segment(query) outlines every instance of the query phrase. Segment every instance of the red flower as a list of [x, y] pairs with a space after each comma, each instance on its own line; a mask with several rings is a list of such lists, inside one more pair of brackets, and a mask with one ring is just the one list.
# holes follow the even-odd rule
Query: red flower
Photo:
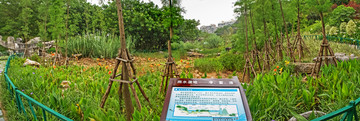
[[111, 71], [109, 71], [108, 74], [111, 74]]
[[276, 70], [278, 69], [274, 69], [274, 72], [278, 71]]
[[280, 66], [275, 67], [278, 69], [279, 67]]

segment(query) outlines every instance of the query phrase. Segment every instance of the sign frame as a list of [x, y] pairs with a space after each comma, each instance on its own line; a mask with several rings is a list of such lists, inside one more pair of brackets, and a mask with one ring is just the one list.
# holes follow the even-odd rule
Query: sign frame
[[[164, 103], [161, 116], [160, 121], [166, 121], [167, 112], [169, 107], [170, 100], [171, 94], [173, 87], [185, 87], [204, 88], [237, 88], [239, 89], [241, 98], [243, 103], [244, 109], [246, 115], [247, 121], [252, 121], [252, 119], [249, 106], [247, 100], [244, 90], [236, 76], [235, 76], [231, 79], [198, 79], [178, 78], [171, 78], [168, 86]], [[223, 83], [225, 82], [233, 82], [231, 83]], [[180, 81], [184, 83], [179, 83]], [[193, 82], [190, 84], [188, 83]]]

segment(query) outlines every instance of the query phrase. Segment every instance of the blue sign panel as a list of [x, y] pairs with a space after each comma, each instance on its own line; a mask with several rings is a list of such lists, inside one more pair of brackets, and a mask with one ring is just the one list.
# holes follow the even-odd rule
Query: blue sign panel
[[214, 88], [192, 87], [172, 87], [171, 94], [166, 117], [166, 121], [183, 121], [187, 120], [187, 121], [191, 120], [204, 121], [246, 121], [247, 119], [243, 102], [242, 98], [240, 94], [239, 88]]

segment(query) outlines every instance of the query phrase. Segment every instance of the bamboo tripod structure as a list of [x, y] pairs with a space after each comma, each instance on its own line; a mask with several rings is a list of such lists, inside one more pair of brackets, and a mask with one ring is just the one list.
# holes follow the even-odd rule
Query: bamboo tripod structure
[[295, 42], [293, 44], [293, 51], [291, 52], [295, 52], [296, 48], [297, 49], [299, 57], [299, 62], [301, 62], [301, 60], [304, 55], [304, 54], [303, 50], [306, 49], [308, 53], [309, 52], [311, 51], [307, 48], [305, 43], [301, 36], [300, 29], [300, 9], [299, 0], [298, 1], [297, 7], [297, 11], [298, 17], [297, 15], [298, 20], [297, 25], [297, 34], [295, 38]]
[[288, 33], [289, 35], [285, 19], [283, 10], [282, 5], [282, 4], [281, 0], [278, 0], [280, 5], [281, 12], [282, 14], [283, 24], [285, 28], [285, 32], [287, 41], [287, 56], [289, 56], [292, 60], [294, 62], [296, 61], [295, 57], [291, 48], [291, 46], [290, 39]]
[[318, 76], [323, 61], [325, 61], [326, 66], [327, 65], [329, 64], [329, 60], [332, 60], [334, 63], [336, 67], [337, 65], [337, 60], [332, 49], [331, 50], [330, 44], [329, 44], [325, 34], [325, 27], [323, 18], [323, 14], [324, 13], [320, 12], [320, 16], [322, 23], [322, 27], [323, 39], [318, 56], [316, 59], [316, 61], [314, 67], [313, 67], [311, 76], [316, 77], [314, 76]]
[[253, 45], [253, 50], [251, 51], [252, 55], [252, 59], [253, 61], [252, 65], [254, 66], [257, 61], [257, 63], [260, 71], [261, 70], [262, 70], [260, 59], [259, 52], [257, 48], [256, 37], [254, 37], [255, 35], [255, 31], [254, 24], [252, 18], [252, 12], [250, 9], [250, 19], [252, 27], [253, 37], [252, 36], [253, 40], [253, 44], [252, 47]]
[[[118, 15], [119, 25], [121, 44], [121, 48], [119, 49], [119, 53], [117, 58], [116, 59], [115, 68], [114, 66], [113, 74], [111, 75], [107, 89], [101, 101], [100, 108], [104, 108], [105, 103], [110, 92], [112, 85], [114, 81], [119, 82], [120, 82], [120, 85], [118, 90], [119, 98], [119, 103], [121, 106], [121, 101], [123, 96], [125, 103], [127, 121], [132, 119], [132, 114], [134, 110], [131, 99], [129, 88], [130, 85], [130, 87], [137, 104], [139, 111], [141, 111], [141, 104], [138, 97], [133, 84], [135, 83], [138, 87], [142, 94], [149, 103], [150, 103], [149, 99], [141, 87], [136, 76], [136, 71], [133, 62], [134, 60], [129, 53], [129, 52], [126, 47], [124, 28], [123, 18], [122, 11], [121, 2], [120, 0], [116, 0], [117, 10]], [[121, 74], [116, 74], [120, 64], [122, 64], [121, 70]], [[119, 77], [120, 75], [121, 79], [116, 79], [114, 78]], [[129, 80], [134, 79], [131, 81]]]
[[271, 55], [272, 49], [271, 51], [271, 46], [268, 40], [265, 41], [264, 50], [264, 57], [263, 62], [264, 60], [263, 67], [263, 71], [262, 69], [263, 73], [265, 70], [270, 70], [270, 65], [271, 67], [272, 60], [270, 56], [273, 56]]
[[[175, 77], [179, 78], [179, 75], [176, 68], [176, 65], [171, 56], [169, 56], [168, 61], [164, 64], [166, 64], [164, 72], [162, 76], [162, 81], [160, 86], [159, 93], [160, 95], [162, 92], [166, 92], [167, 87], [169, 79], [174, 77], [177, 78]], [[165, 82], [165, 86], [164, 84]]]
[[251, 72], [255, 75], [256, 75], [253, 65], [250, 60], [248, 54], [249, 50], [248, 43], [248, 32], [247, 21], [248, 23], [247, 18], [247, 12], [246, 3], [245, 5], [245, 9], [244, 14], [245, 12], [244, 16], [245, 14], [245, 31], [246, 39], [245, 37], [246, 41], [245, 40], [246, 51], [245, 56], [246, 62], [244, 66], [243, 77], [243, 81], [246, 82], [250, 82], [250, 72]]
[[[173, 36], [172, 21], [172, 12], [170, 15], [170, 29], [169, 27], [170, 35], [170, 39], [168, 41], [168, 54], [169, 56], [166, 63], [165, 62], [165, 67], [164, 72], [162, 76], [162, 81], [160, 86], [159, 93], [160, 95], [163, 91], [165, 95], [169, 79], [175, 77], [179, 78], [179, 75], [177, 71], [175, 62], [172, 57], [171, 46], [171, 41]], [[172, 5], [171, 0], [169, 0], [170, 10], [172, 9]], [[165, 86], [164, 84], [165, 82]]]

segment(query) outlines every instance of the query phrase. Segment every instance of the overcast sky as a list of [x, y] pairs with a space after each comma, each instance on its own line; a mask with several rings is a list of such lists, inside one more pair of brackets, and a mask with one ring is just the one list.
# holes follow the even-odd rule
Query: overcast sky
[[[183, 0], [181, 1], [181, 5], [186, 11], [186, 12], [183, 16], [187, 19], [193, 19], [200, 20], [200, 26], [204, 25], [217, 24], [223, 21], [226, 21], [235, 20], [236, 16], [233, 11], [234, 9], [233, 5], [236, 1], [237, 0]], [[161, 1], [162, 0], [142, 0], [146, 2], [151, 1], [152, 1], [161, 7], [162, 6]], [[97, 5], [99, 0], [86, 0]]]

